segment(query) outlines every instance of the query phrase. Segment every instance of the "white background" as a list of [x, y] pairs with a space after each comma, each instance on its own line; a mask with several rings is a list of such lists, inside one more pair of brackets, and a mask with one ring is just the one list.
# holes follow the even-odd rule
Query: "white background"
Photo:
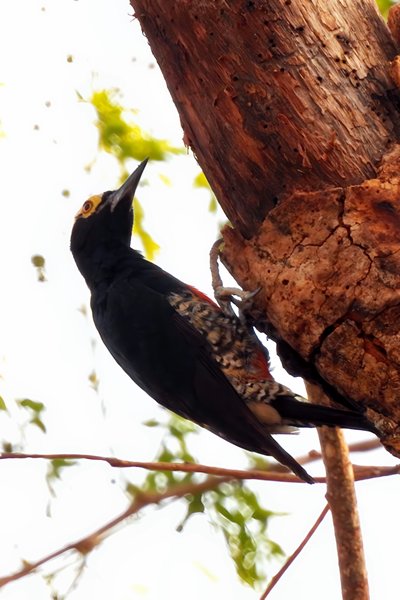
[[[138, 123], [154, 135], [180, 146], [183, 140], [179, 120], [145, 40], [126, 0], [20, 0], [2, 0], [0, 7], [0, 117], [5, 136], [0, 142], [1, 187], [0, 214], [0, 391], [12, 415], [0, 414], [1, 438], [18, 444], [21, 435], [15, 422], [22, 418], [13, 400], [26, 397], [45, 403], [46, 435], [29, 426], [24, 441], [25, 451], [95, 453], [151, 461], [158, 447], [159, 432], [140, 425], [146, 418], [162, 418], [162, 411], [129, 380], [104, 349], [91, 322], [78, 309], [88, 303], [88, 292], [68, 250], [72, 217], [89, 194], [115, 188], [120, 171], [112, 158], [98, 156], [94, 110], [77, 96], [89, 97], [94, 89], [120, 88], [124, 106], [139, 109]], [[195, 516], [180, 535], [174, 530], [184, 513], [179, 503], [162, 510], [151, 510], [109, 538], [90, 555], [76, 589], [70, 592], [69, 599], [148, 599], [259, 598], [259, 594], [239, 583], [222, 538], [201, 516]], [[45, 481], [45, 461], [1, 461], [0, 466], [0, 577], [20, 568], [22, 559], [32, 561], [90, 532], [126, 508], [128, 500], [121, 488], [131, 475], [100, 464], [87, 463], [65, 470], [52, 499]], [[217, 234], [218, 218], [208, 212], [208, 194], [192, 188], [192, 182], [199, 169], [189, 153], [162, 165], [150, 164], [145, 172], [149, 184], [138, 193], [146, 213], [146, 226], [162, 248], [156, 262], [182, 279], [209, 293], [208, 251]], [[372, 598], [382, 600], [397, 597], [399, 484], [396, 477], [357, 484]], [[293, 598], [338, 600], [340, 592], [333, 535], [329, 515], [308, 546], [270, 596], [274, 600]], [[271, 537], [291, 553], [324, 507], [324, 486], [263, 484], [254, 485], [268, 509], [290, 513], [271, 522]], [[244, 454], [211, 434], [194, 435], [191, 447], [201, 462], [222, 466], [245, 467]], [[0, 596], [8, 600], [51, 599], [52, 591], [40, 573], [5, 587]], [[281, 441], [296, 456], [318, 446], [315, 431]], [[74, 579], [73, 556], [66, 557], [71, 567], [58, 573], [55, 588], [64, 594]], [[393, 464], [395, 459], [382, 451], [355, 457], [357, 463]], [[47, 283], [39, 283], [30, 260], [33, 254], [45, 255]], [[98, 393], [91, 388], [87, 377], [95, 369], [101, 383]], [[169, 188], [161, 182], [159, 174], [168, 175], [174, 184]], [[60, 568], [61, 561], [45, 566], [44, 574]], [[301, 381], [283, 380], [302, 392]], [[365, 439], [365, 434], [349, 434], [349, 439]], [[277, 366], [275, 374], [280, 381], [285, 377]], [[322, 472], [320, 466], [312, 466], [312, 473]], [[95, 160], [90, 172], [84, 168]], [[271, 565], [271, 576], [279, 566]]]

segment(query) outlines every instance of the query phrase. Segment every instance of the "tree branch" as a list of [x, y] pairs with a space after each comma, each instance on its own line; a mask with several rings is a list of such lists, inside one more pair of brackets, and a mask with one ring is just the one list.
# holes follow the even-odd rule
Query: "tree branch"
[[[382, 444], [378, 438], [372, 438], [362, 441], [353, 443], [348, 445], [349, 452], [365, 452], [375, 450], [381, 448]], [[319, 451], [314, 449], [309, 451], [309, 452], [302, 456], [296, 457], [296, 461], [302, 465], [308, 464], [315, 461], [322, 459], [322, 453]]]
[[196, 484], [184, 484], [176, 485], [164, 492], [154, 493], [150, 492], [138, 493], [135, 499], [126, 510], [90, 534], [55, 551], [32, 563], [24, 561], [24, 567], [8, 576], [0, 577], [0, 588], [23, 577], [28, 575], [46, 563], [72, 550], [80, 553], [86, 555], [101, 542], [106, 533], [110, 532], [114, 527], [147, 506], [154, 504], [159, 504], [168, 499], [176, 499], [181, 498], [189, 494], [197, 494], [211, 490], [232, 478], [226, 477], [225, 478], [209, 478], [204, 482]]
[[305, 537], [293, 553], [287, 559], [284, 564], [281, 568], [271, 580], [267, 587], [265, 591], [260, 598], [260, 600], [265, 600], [275, 586], [290, 566], [301, 552], [313, 535], [319, 526], [322, 522], [329, 510], [329, 504], [327, 504]]
[[[97, 455], [70, 453], [42, 454], [16, 453], [0, 453], [0, 460], [18, 459], [51, 460], [61, 459], [70, 460], [85, 460], [105, 462], [115, 468], [139, 468], [154, 471], [185, 472], [206, 474], [213, 476], [226, 477], [243, 480], [257, 480], [286, 483], [297, 483], [304, 484], [303, 480], [292, 474], [273, 470], [267, 471], [256, 469], [243, 470], [239, 469], [232, 469], [194, 463], [145, 462], [141, 461], [133, 461]], [[354, 479], [358, 481], [400, 474], [400, 463], [392, 466], [354, 466]], [[326, 483], [326, 477], [314, 477], [316, 483]], [[303, 464], [306, 458], [303, 457]]]
[[[369, 600], [369, 591], [367, 573], [354, 484], [354, 471], [351, 464], [345, 439], [341, 429], [335, 428], [320, 427], [318, 431], [321, 444], [322, 456], [326, 471], [327, 491], [326, 495], [332, 514], [337, 549], [343, 600]], [[311, 401], [320, 404], [326, 404], [327, 400], [322, 391], [314, 385], [306, 384], [308, 394]], [[363, 469], [358, 471], [362, 473]]]

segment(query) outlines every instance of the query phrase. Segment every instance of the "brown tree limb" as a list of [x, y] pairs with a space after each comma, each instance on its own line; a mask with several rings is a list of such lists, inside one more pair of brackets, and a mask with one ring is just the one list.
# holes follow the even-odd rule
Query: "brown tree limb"
[[[320, 427], [318, 431], [321, 444], [322, 456], [326, 471], [327, 493], [326, 495], [332, 515], [336, 542], [343, 600], [369, 600], [369, 591], [367, 573], [354, 482], [355, 478], [343, 432], [337, 428]], [[311, 401], [318, 404], [327, 404], [327, 399], [318, 388], [307, 384], [307, 391]]]
[[[0, 460], [24, 459], [45, 460], [54, 460], [58, 459], [99, 461], [108, 463], [113, 468], [137, 468], [155, 471], [161, 471], [195, 473], [206, 474], [212, 476], [227, 477], [242, 480], [255, 480], [288, 483], [304, 484], [305, 482], [293, 474], [270, 469], [265, 471], [256, 469], [245, 470], [225, 468], [193, 463], [146, 462], [142, 461], [133, 461], [98, 455], [70, 453], [40, 454], [18, 453], [0, 453]], [[378, 478], [400, 474], [400, 463], [392, 466], [354, 466], [354, 477], [356, 481]], [[316, 483], [326, 483], [326, 477], [314, 477]], [[303, 464], [307, 461], [303, 460]]]
[[260, 600], [265, 600], [269, 595], [272, 590], [276, 585], [294, 561], [299, 555], [309, 541], [324, 519], [330, 508], [328, 503], [324, 508], [311, 528], [305, 537], [293, 553], [287, 559], [284, 564], [278, 572], [273, 576], [266, 589], [260, 598]]
[[334, 430], [326, 428], [320, 428], [319, 433], [323, 458], [327, 474], [327, 497], [332, 514], [337, 548], [343, 600], [369, 600], [369, 591], [361, 531], [354, 486], [354, 478], [343, 434], [339, 429]]

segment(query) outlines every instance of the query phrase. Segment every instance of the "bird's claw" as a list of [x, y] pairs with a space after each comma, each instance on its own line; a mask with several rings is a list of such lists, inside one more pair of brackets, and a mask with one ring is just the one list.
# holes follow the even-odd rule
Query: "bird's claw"
[[214, 289], [214, 295], [219, 305], [224, 309], [227, 305], [231, 314], [234, 312], [231, 305], [232, 303], [239, 309], [239, 316], [242, 321], [246, 321], [245, 315], [247, 306], [251, 305], [251, 300], [261, 291], [261, 286], [252, 291], [241, 290], [240, 288], [219, 286]]
[[236, 315], [231, 305], [234, 304], [239, 310], [239, 316], [242, 321], [246, 321], [245, 315], [246, 307], [254, 297], [258, 294], [261, 289], [260, 287], [253, 291], [247, 291], [234, 287], [224, 287], [219, 271], [218, 260], [220, 257], [223, 240], [219, 238], [213, 245], [210, 252], [210, 268], [212, 276], [212, 282], [215, 299], [225, 314], [231, 316]]
[[228, 301], [233, 303], [240, 309], [247, 303], [255, 297], [260, 291], [262, 287], [258, 287], [256, 290], [250, 291], [242, 290], [241, 288], [231, 287], [227, 287], [219, 286], [214, 289], [215, 298], [219, 301], [219, 300], [223, 301], [228, 299]]

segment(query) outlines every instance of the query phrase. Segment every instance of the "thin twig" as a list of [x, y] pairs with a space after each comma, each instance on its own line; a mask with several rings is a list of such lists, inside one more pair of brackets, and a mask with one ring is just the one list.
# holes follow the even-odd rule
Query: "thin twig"
[[[377, 449], [382, 448], [382, 444], [378, 438], [370, 438], [372, 439], [363, 440], [359, 442], [355, 442], [348, 445], [348, 449], [350, 453], [355, 452], [364, 452], [371, 451]], [[296, 457], [296, 460], [299, 464], [304, 465], [322, 459], [322, 455], [320, 451], [314, 449], [309, 451], [309, 452], [302, 456]]]
[[196, 484], [179, 484], [171, 488], [164, 492], [157, 493], [147, 492], [141, 492], [137, 494], [135, 499], [126, 510], [90, 534], [55, 551], [36, 561], [31, 563], [24, 561], [24, 567], [8, 576], [0, 577], [0, 588], [31, 573], [46, 563], [70, 551], [75, 551], [85, 555], [101, 542], [104, 536], [117, 525], [150, 504], [159, 504], [168, 499], [175, 498], [173, 499], [181, 498], [189, 494], [199, 494], [214, 489], [222, 483], [228, 481], [232, 478], [227, 477], [225, 478], [209, 478], [204, 482]]
[[281, 568], [271, 580], [267, 587], [265, 591], [260, 598], [260, 600], [265, 600], [272, 590], [276, 585], [284, 574], [304, 548], [322, 522], [329, 510], [329, 505], [327, 504], [324, 508], [311, 528], [305, 537], [293, 553], [290, 555]]
[[382, 447], [381, 441], [376, 437], [370, 439], [359, 441], [361, 442], [355, 442], [348, 445], [348, 450], [351, 452], [363, 452], [370, 451], [378, 449]]
[[[154, 471], [185, 472], [206, 474], [211, 476], [228, 477], [243, 480], [258, 480], [285, 483], [303, 483], [305, 482], [293, 474], [278, 471], [253, 469], [246, 470], [225, 468], [195, 463], [144, 462], [140, 461], [132, 461], [99, 455], [62, 453], [50, 454], [8, 453], [0, 453], [0, 460], [22, 459], [47, 460], [63, 459], [68, 460], [84, 460], [105, 462], [115, 468], [139, 468]], [[400, 463], [392, 466], [354, 466], [354, 478], [358, 481], [400, 474]], [[314, 477], [316, 483], [326, 483], [326, 477]]]

